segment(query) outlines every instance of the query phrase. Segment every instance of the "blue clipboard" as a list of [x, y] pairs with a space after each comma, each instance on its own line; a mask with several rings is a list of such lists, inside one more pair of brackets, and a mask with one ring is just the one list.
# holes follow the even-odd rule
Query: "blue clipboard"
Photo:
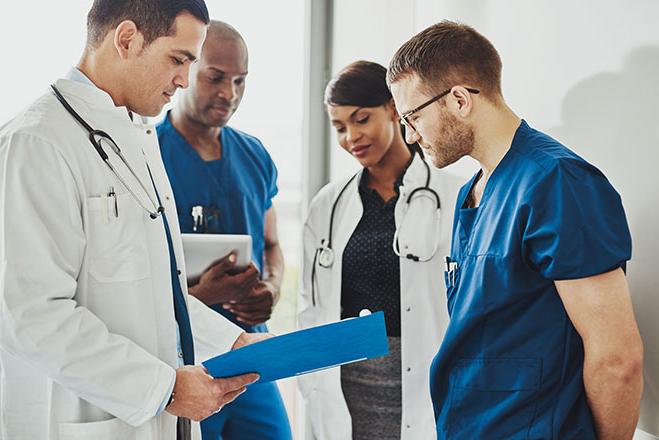
[[255, 372], [260, 375], [259, 383], [269, 382], [338, 366], [349, 363], [388, 355], [388, 342], [383, 312], [377, 312], [367, 316], [343, 320], [338, 322], [302, 330], [275, 337], [228, 352], [203, 362], [210, 375], [216, 378], [230, 377]]

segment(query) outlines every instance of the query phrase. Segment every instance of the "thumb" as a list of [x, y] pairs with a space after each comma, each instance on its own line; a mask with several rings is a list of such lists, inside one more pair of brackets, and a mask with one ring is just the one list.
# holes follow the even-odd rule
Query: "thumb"
[[210, 270], [214, 276], [221, 276], [234, 267], [237, 259], [235, 254], [232, 250], [232, 252], [221, 259], [217, 261], [211, 266]]

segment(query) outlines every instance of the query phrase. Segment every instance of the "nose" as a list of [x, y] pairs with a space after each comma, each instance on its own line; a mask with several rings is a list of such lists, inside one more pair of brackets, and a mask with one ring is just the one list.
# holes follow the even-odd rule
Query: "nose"
[[233, 102], [237, 94], [236, 85], [230, 80], [226, 80], [228, 81], [224, 81], [218, 91], [219, 96], [223, 98], [229, 102]]
[[346, 129], [346, 141], [349, 145], [353, 144], [358, 140], [360, 139], [361, 135], [361, 133], [356, 127], [352, 126], [347, 126]]
[[187, 64], [181, 67], [183, 68], [182, 72], [181, 72], [175, 77], [174, 82], [175, 86], [179, 88], [186, 89], [189, 85], [190, 64], [185, 63]]
[[407, 125], [404, 124], [405, 135], [405, 139], [407, 144], [413, 144], [418, 142], [420, 138], [420, 136], [417, 131], [413, 129]]

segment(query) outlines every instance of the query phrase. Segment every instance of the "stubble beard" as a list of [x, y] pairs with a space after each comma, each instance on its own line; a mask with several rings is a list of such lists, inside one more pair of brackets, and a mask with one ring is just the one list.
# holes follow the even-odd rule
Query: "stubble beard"
[[467, 124], [459, 120], [454, 116], [444, 112], [439, 123], [439, 130], [433, 144], [429, 146], [430, 154], [434, 165], [439, 168], [443, 168], [456, 162], [463, 157], [469, 155], [473, 151], [475, 138], [473, 129]]

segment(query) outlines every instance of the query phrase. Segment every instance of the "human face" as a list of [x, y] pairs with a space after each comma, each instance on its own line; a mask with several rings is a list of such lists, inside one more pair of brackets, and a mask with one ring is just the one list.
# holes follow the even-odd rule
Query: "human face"
[[124, 75], [125, 99], [127, 107], [131, 110], [143, 116], [158, 116], [164, 105], [169, 102], [178, 88], [188, 88], [190, 66], [197, 60], [200, 55], [207, 28], [205, 24], [189, 14], [185, 13], [180, 15], [175, 19], [173, 35], [160, 37], [155, 40], [129, 61]]
[[359, 161], [363, 167], [370, 167], [380, 164], [394, 142], [396, 134], [399, 130], [398, 117], [392, 102], [383, 106], [378, 107], [332, 106], [327, 107], [331, 122], [336, 132], [340, 146]]
[[[408, 116], [409, 124], [404, 124], [407, 143], [417, 142], [427, 153], [435, 166], [442, 168], [455, 162], [473, 151], [475, 138], [474, 131], [460, 112], [455, 110], [454, 106], [441, 103], [441, 99], [447, 99], [452, 94], [448, 93], [444, 97], [416, 112]], [[397, 108], [401, 109], [401, 114], [405, 114], [434, 98], [426, 93], [421, 80], [416, 74], [410, 74], [391, 84], [391, 89]], [[471, 93], [468, 89], [464, 88], [465, 93]]]
[[200, 62], [192, 69], [191, 84], [190, 89], [185, 92], [182, 98], [186, 113], [196, 121], [208, 127], [222, 127], [226, 125], [239, 106], [244, 94], [246, 78], [248, 71], [248, 60], [247, 49], [241, 39], [226, 39], [208, 38], [204, 44]]

